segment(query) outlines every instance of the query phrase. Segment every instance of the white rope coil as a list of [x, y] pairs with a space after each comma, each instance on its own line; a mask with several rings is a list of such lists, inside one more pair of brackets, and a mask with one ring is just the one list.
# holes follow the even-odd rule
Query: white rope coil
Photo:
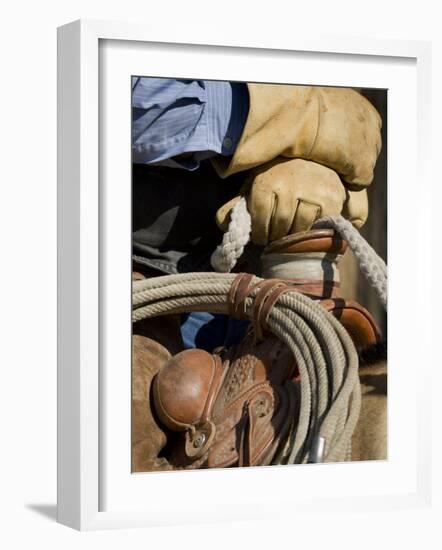
[[[290, 348], [300, 373], [300, 408], [298, 421], [294, 426], [286, 450], [275, 459], [274, 463], [299, 463], [311, 461], [318, 441], [326, 442], [322, 459], [327, 462], [348, 460], [352, 435], [359, 415], [361, 398], [358, 371], [358, 357], [354, 345], [347, 332], [337, 320], [317, 303], [296, 291], [284, 293], [280, 296], [270, 313], [268, 321], [269, 329]], [[192, 311], [206, 311], [214, 313], [228, 313], [227, 296], [235, 275], [208, 273], [191, 273], [142, 280], [133, 282], [133, 322], [150, 317]], [[251, 318], [256, 291], [252, 291], [245, 303], [247, 316]], [[255, 277], [251, 284], [257, 283], [263, 279]]]
[[211, 265], [216, 272], [230, 272], [242, 254], [245, 246], [248, 243], [251, 230], [251, 217], [247, 210], [246, 199], [243, 196], [235, 205], [231, 211], [231, 217], [228, 230], [224, 233], [222, 243], [216, 249], [211, 257]]
[[[278, 451], [273, 464], [289, 464], [316, 461], [315, 455], [320, 454], [320, 459], [327, 462], [350, 460], [351, 438], [359, 416], [361, 399], [358, 370], [358, 356], [351, 338], [339, 321], [315, 302], [303, 294], [294, 291], [282, 294], [272, 308], [267, 322], [270, 330], [290, 348], [300, 373], [300, 405], [299, 416], [283, 449]], [[235, 275], [208, 272], [174, 275], [134, 281], [133, 286], [133, 322], [154, 316], [196, 311], [228, 314], [227, 296]], [[387, 268], [385, 263], [368, 244], [348, 220], [339, 216], [320, 219], [313, 227], [330, 227], [336, 230], [348, 243], [358, 261], [361, 270], [377, 292], [384, 306], [387, 306]], [[212, 255], [211, 264], [216, 271], [229, 272], [241, 255], [250, 237], [251, 221], [244, 197], [233, 208], [228, 230], [224, 235], [222, 243]], [[253, 290], [245, 302], [247, 316], [251, 318], [255, 294]], [[252, 282], [255, 284], [262, 280], [255, 276]]]

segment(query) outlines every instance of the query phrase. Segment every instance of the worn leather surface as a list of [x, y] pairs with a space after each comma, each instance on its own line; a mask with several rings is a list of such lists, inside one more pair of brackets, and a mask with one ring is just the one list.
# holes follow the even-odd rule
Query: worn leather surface
[[156, 411], [162, 423], [167, 427], [175, 431], [183, 431], [211, 417], [213, 402], [220, 385], [224, 369], [219, 356], [210, 354], [202, 349], [190, 349], [179, 353], [168, 360], [167, 364], [156, 376], [153, 389], [153, 395]]
[[[279, 292], [291, 287], [309, 293], [309, 286], [298, 281], [265, 280], [257, 298], [255, 333], [251, 332], [239, 346], [220, 350], [212, 355], [202, 350], [184, 350], [177, 316], [167, 316], [150, 319], [134, 324], [132, 375], [132, 470], [136, 472], [162, 470], [259, 465], [269, 464], [289, 430], [292, 419], [296, 419], [298, 403], [293, 388], [299, 381], [299, 374], [289, 349], [273, 335], [265, 331], [265, 320], [272, 302], [273, 288]], [[362, 412], [353, 440], [352, 460], [386, 459], [386, 404], [386, 365], [361, 368]], [[358, 304], [335, 298], [321, 301], [321, 305], [337, 317], [349, 332], [357, 347], [361, 349], [378, 341], [379, 335], [376, 325], [368, 312]], [[317, 230], [288, 238], [269, 246], [269, 250], [289, 250], [294, 254], [314, 249], [342, 253], [346, 245], [330, 230]], [[232, 314], [241, 316], [241, 306], [250, 290], [251, 274], [237, 276], [238, 286], [234, 285]], [[144, 274], [134, 273], [134, 278], [142, 278]], [[256, 341], [258, 326], [261, 339]]]
[[[259, 245], [265, 245], [288, 235], [309, 230], [317, 219], [326, 216], [335, 216], [341, 214], [348, 219], [357, 227], [362, 227], [368, 216], [368, 200], [366, 190], [350, 191], [345, 188], [336, 172], [317, 163], [300, 159], [286, 159], [279, 157], [269, 162], [251, 170], [241, 191], [247, 201], [247, 207], [251, 217], [251, 241]], [[225, 231], [230, 220], [230, 211], [239, 199], [239, 195], [225, 204], [217, 211], [216, 218], [218, 226]]]
[[381, 118], [370, 102], [357, 92], [349, 88], [319, 87], [284, 85], [248, 84], [250, 103], [249, 114], [240, 141], [232, 158], [215, 157], [213, 163], [219, 174], [223, 177], [264, 164], [280, 156], [290, 158], [300, 158], [317, 162], [335, 170], [345, 182], [359, 188], [368, 186], [373, 181], [373, 171], [381, 146]]
[[287, 236], [271, 243], [264, 250], [263, 254], [279, 253], [292, 254], [318, 252], [322, 252], [336, 254], [343, 254], [347, 250], [348, 244], [332, 229], [316, 229], [311, 231], [301, 232]]
[[[204, 352], [197, 355], [197, 350], [189, 350], [168, 361], [154, 381], [154, 405], [159, 417], [164, 420], [168, 428], [181, 433], [167, 460], [175, 467], [188, 469], [269, 464], [279, 443], [287, 434], [296, 412], [295, 393], [288, 388], [297, 372], [291, 354], [287, 348], [273, 336], [258, 344], [254, 340], [251, 332], [238, 347], [220, 351], [212, 357]], [[175, 382], [182, 379], [182, 384], [178, 389]], [[175, 391], [177, 400], [171, 399]]]
[[380, 335], [379, 330], [371, 314], [362, 306], [356, 302], [351, 300], [345, 300], [341, 298], [330, 298], [321, 301], [321, 305], [336, 317], [346, 329], [353, 341], [357, 350], [363, 350], [374, 345], [380, 341]]
[[[279, 381], [288, 374], [283, 370], [289, 365], [292, 370], [288, 376], [295, 380], [298, 374], [290, 353], [275, 337], [271, 336], [261, 343], [252, 347], [251, 341], [240, 347], [229, 351], [223, 358], [223, 365], [229, 370], [228, 359], [234, 363], [230, 376], [226, 378], [217, 404], [216, 415], [217, 428], [211, 452], [192, 460], [185, 456], [184, 449], [186, 441], [184, 432], [176, 432], [164, 426], [153, 409], [152, 380], [171, 358], [170, 353], [162, 346], [147, 337], [133, 335], [132, 387], [132, 471], [137, 472], [189, 468], [204, 468], [218, 466], [239, 465], [241, 450], [243, 463], [268, 463], [270, 455], [276, 450], [275, 425], [259, 419], [251, 424], [254, 437], [241, 437], [251, 428], [246, 426], [247, 416], [239, 403], [247, 404], [247, 390], [251, 390], [248, 395], [249, 401], [253, 393], [253, 385], [258, 388], [260, 382], [270, 373], [270, 384], [266, 385], [262, 394], [265, 403], [270, 402], [276, 394], [273, 388], [280, 387]], [[383, 362], [359, 369], [362, 392], [362, 405], [361, 414], [352, 441], [352, 460], [374, 460], [387, 458], [387, 364]], [[281, 408], [277, 426], [284, 427], [282, 415]], [[251, 446], [244, 444], [252, 439], [255, 443]], [[198, 397], [206, 402], [203, 391]], [[241, 383], [246, 391], [240, 392]], [[234, 400], [239, 395], [240, 401]]]

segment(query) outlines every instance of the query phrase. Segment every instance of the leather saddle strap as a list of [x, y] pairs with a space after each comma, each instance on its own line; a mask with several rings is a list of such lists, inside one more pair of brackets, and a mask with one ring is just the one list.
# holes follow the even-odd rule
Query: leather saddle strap
[[250, 285], [254, 277], [255, 276], [247, 273], [240, 273], [235, 278], [229, 290], [227, 298], [229, 314], [231, 316], [238, 319], [247, 319], [245, 308], [245, 301], [254, 285]]
[[339, 287], [339, 284], [331, 283], [331, 288], [325, 289], [325, 281], [320, 281], [272, 279], [268, 279], [252, 285], [253, 275], [246, 273], [239, 273], [235, 278], [229, 290], [227, 298], [229, 315], [238, 319], [247, 319], [246, 310], [246, 300], [253, 291], [257, 291], [253, 306], [253, 311], [252, 318], [257, 340], [261, 340], [263, 336], [263, 332], [267, 329], [267, 319], [272, 308], [282, 293], [292, 291], [296, 291], [300, 293], [305, 294], [317, 299], [326, 296], [333, 295], [334, 289]]
[[264, 296], [264, 293], [260, 302], [255, 302], [253, 314], [254, 314], [254, 328], [258, 338], [262, 338], [263, 334], [268, 330], [268, 319], [271, 311], [281, 295], [287, 292], [297, 291], [297, 288], [278, 280], [273, 280], [273, 285]]
[[219, 390], [228, 371], [228, 369], [223, 363], [220, 356], [217, 354], [212, 354], [212, 357], [215, 364], [215, 370], [210, 386], [203, 412], [201, 416], [201, 421], [204, 422], [209, 421], [212, 415], [212, 411], [214, 404], [219, 392]]
[[253, 416], [251, 402], [249, 401], [245, 404], [244, 423], [241, 433], [239, 449], [238, 466], [243, 467], [248, 467], [252, 465], [252, 448]]
[[268, 329], [267, 324], [267, 320], [271, 310], [281, 294], [288, 291], [298, 290], [295, 285], [286, 284], [288, 282], [280, 279], [268, 279], [252, 285], [253, 275], [245, 273], [240, 273], [234, 280], [230, 288], [227, 298], [229, 313], [232, 317], [239, 319], [247, 319], [245, 307], [247, 297], [250, 296], [251, 292], [257, 290], [257, 293], [253, 305], [252, 320], [254, 328], [255, 337], [257, 341], [262, 340], [264, 332]]
[[283, 289], [284, 289], [288, 286], [284, 281], [276, 279], [270, 279], [260, 284], [259, 289], [254, 301], [252, 317], [254, 332], [256, 341], [260, 341], [263, 339], [264, 331], [267, 330], [267, 319], [271, 309]]

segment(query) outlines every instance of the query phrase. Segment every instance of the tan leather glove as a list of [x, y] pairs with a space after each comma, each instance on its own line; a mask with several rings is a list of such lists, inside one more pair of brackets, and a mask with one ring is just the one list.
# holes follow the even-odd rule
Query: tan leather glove
[[247, 84], [250, 100], [249, 113], [239, 142], [232, 158], [218, 156], [211, 160], [222, 178], [264, 164], [280, 156], [288, 158], [300, 158], [317, 162], [335, 170], [345, 182], [359, 188], [368, 186], [373, 178], [373, 171], [381, 146], [381, 118], [376, 110], [367, 99], [351, 88], [315, 87], [305, 86], [256, 84]]
[[[346, 189], [337, 174], [325, 166], [300, 159], [287, 160], [279, 158], [251, 171], [241, 192], [247, 199], [247, 207], [251, 216], [252, 226], [251, 239], [255, 244], [264, 245], [296, 232], [309, 230], [316, 220], [322, 217], [342, 214], [358, 228], [366, 221], [368, 213], [367, 195], [365, 190], [353, 192]], [[230, 220], [230, 212], [240, 197], [236, 197], [221, 207], [216, 214], [216, 220], [219, 227], [225, 231]]]
[[368, 198], [366, 189], [362, 189], [357, 191], [351, 191], [346, 188], [346, 197], [341, 214], [345, 218], [347, 219], [358, 229], [362, 227], [366, 221], [368, 217], [369, 208], [368, 203]]

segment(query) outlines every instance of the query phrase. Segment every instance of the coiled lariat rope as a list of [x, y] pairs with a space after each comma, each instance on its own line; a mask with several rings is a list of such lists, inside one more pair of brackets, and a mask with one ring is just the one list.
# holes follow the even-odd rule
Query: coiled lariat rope
[[[296, 291], [286, 289], [276, 300], [269, 312], [266, 322], [267, 328], [291, 350], [300, 373], [299, 414], [293, 421], [289, 437], [275, 455], [273, 464], [287, 464], [324, 461], [331, 462], [350, 460], [351, 438], [359, 416], [361, 401], [361, 395], [358, 371], [358, 355], [350, 336], [338, 320], [315, 301]], [[236, 275], [226, 273], [233, 268], [249, 240], [251, 224], [244, 197], [233, 208], [230, 224], [222, 243], [212, 255], [211, 262], [215, 270], [225, 273], [192, 273], [159, 277], [133, 282], [133, 322], [156, 316], [196, 311], [229, 314], [228, 295]], [[323, 218], [315, 224], [314, 228], [333, 228], [347, 241], [358, 261], [361, 270], [378, 294], [385, 308], [387, 303], [387, 268], [384, 262], [368, 244], [350, 222], [340, 216]], [[258, 293], [258, 283], [264, 279], [253, 277], [244, 305], [245, 315], [253, 320], [254, 301]]]
[[[300, 403], [299, 416], [294, 424], [285, 452], [280, 453], [275, 463], [331, 462], [349, 460], [352, 434], [359, 416], [361, 397], [358, 372], [358, 356], [353, 343], [347, 332], [339, 322], [316, 302], [295, 291], [287, 291], [279, 296], [269, 314], [267, 321], [267, 328], [287, 345], [292, 352], [300, 373]], [[133, 282], [133, 322], [151, 317], [194, 311], [207, 311], [213, 313], [228, 313], [228, 293], [237, 274], [219, 274], [210, 272], [173, 275], [141, 280]], [[254, 301], [258, 292], [255, 287], [262, 279], [253, 276], [249, 293], [244, 302], [246, 316], [252, 320]]]
[[[360, 270], [377, 293], [384, 307], [387, 308], [387, 268], [385, 263], [351, 223], [341, 216], [331, 216], [322, 218], [315, 223], [313, 228], [334, 228], [348, 244], [357, 259]], [[231, 220], [227, 230], [224, 234], [222, 242], [213, 253], [211, 259], [211, 264], [216, 272], [230, 272], [243, 252], [244, 246], [248, 243], [251, 229], [251, 218], [246, 206], [245, 198], [243, 196], [240, 201], [236, 203], [231, 212]]]

